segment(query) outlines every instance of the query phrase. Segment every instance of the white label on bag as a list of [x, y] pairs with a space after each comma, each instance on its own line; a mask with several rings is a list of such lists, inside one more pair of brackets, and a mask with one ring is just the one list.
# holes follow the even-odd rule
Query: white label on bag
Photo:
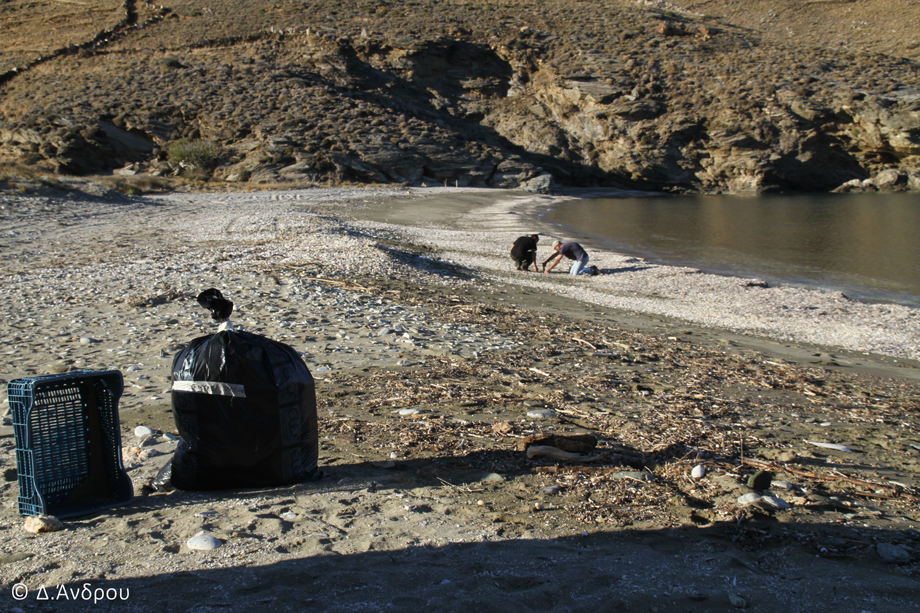
[[172, 391], [177, 391], [198, 393], [245, 398], [246, 396], [244, 385], [219, 382], [201, 381], [174, 381], [172, 387]]

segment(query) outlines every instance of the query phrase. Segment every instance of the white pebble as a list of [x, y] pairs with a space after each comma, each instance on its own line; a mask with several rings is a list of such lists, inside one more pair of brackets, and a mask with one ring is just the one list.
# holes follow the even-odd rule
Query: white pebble
[[206, 551], [216, 549], [222, 545], [222, 541], [202, 531], [189, 539], [186, 544], [189, 549], [195, 551]]
[[738, 498], [738, 503], [744, 505], [748, 505], [759, 501], [762, 497], [761, 495], [754, 493], [749, 493], [743, 495]]
[[701, 479], [706, 473], [706, 467], [702, 465], [698, 465], [692, 468], [691, 474], [692, 478], [697, 479]]
[[150, 436], [154, 434], [154, 430], [146, 426], [140, 425], [142, 426], [137, 426], [134, 430], [134, 435], [139, 438], [142, 438]]
[[761, 498], [764, 502], [777, 509], [782, 510], [789, 509], [792, 505], [784, 500], [778, 497], [768, 495]]

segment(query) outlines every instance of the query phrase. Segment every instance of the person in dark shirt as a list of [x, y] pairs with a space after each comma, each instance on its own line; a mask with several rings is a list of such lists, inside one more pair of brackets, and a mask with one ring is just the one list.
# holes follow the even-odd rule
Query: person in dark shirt
[[517, 269], [522, 271], [526, 271], [529, 265], [532, 263], [536, 272], [540, 272], [537, 265], [537, 244], [540, 237], [536, 234], [519, 237], [514, 242], [511, 249], [511, 258], [515, 261]]
[[[554, 253], [543, 262], [544, 273], [549, 273], [564, 257], [570, 259], [574, 260], [569, 272], [573, 275], [586, 274], [594, 275], [597, 274], [597, 268], [592, 266], [588, 267], [589, 256], [579, 243], [573, 241], [564, 243], [560, 241], [556, 240], [553, 244]], [[555, 258], [555, 261], [546, 269], [546, 264]]]

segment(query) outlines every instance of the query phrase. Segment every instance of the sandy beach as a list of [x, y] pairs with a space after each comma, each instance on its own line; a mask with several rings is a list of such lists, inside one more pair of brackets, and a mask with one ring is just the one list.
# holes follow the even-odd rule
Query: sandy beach
[[[128, 198], [80, 183], [73, 192], [0, 196], [0, 319], [3, 384], [16, 378], [86, 369], [115, 369], [125, 376], [120, 412], [124, 464], [136, 490], [131, 504], [63, 521], [63, 531], [28, 534], [17, 509], [16, 444], [10, 424], [0, 426], [3, 505], [0, 511], [0, 600], [7, 611], [417, 611], [713, 611], [717, 610], [879, 612], [911, 610], [920, 587], [920, 311], [897, 305], [858, 303], [837, 293], [787, 287], [663, 266], [588, 247], [597, 277], [516, 272], [507, 252], [517, 235], [540, 231], [540, 260], [555, 237], [538, 214], [560, 198], [489, 189], [350, 188], [238, 193], [179, 193]], [[143, 489], [177, 447], [170, 398], [172, 357], [191, 340], [217, 330], [194, 296], [212, 286], [234, 302], [233, 324], [290, 345], [301, 355], [316, 380], [322, 480], [280, 488], [210, 492], [151, 492]], [[539, 436], [593, 434], [597, 447], [568, 460], [529, 454], [525, 446]], [[218, 540], [216, 550], [192, 551], [187, 541], [202, 531]], [[775, 473], [755, 489], [747, 484], [759, 469]]]

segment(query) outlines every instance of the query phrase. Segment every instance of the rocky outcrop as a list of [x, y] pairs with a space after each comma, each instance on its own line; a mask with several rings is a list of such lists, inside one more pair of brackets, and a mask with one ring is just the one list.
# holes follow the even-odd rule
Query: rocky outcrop
[[[120, 55], [104, 56], [100, 50], [117, 42], [96, 37], [74, 53], [51, 54], [41, 60], [73, 78], [65, 86], [48, 70], [29, 69], [8, 74], [0, 107], [0, 160], [46, 166], [57, 172], [174, 175], [229, 182], [322, 184], [341, 182], [479, 186], [549, 190], [558, 185], [605, 186], [685, 192], [759, 193], [772, 191], [917, 190], [920, 167], [920, 68], [899, 60], [871, 59], [880, 69], [899, 73], [899, 86], [883, 84], [878, 76], [860, 80], [860, 59], [829, 51], [796, 56], [712, 23], [664, 16], [659, 12], [629, 13], [633, 26], [598, 30], [605, 37], [589, 39], [562, 20], [495, 34], [452, 25], [436, 36], [368, 34], [365, 24], [345, 37], [328, 28], [274, 29], [200, 41], [194, 50], [161, 55], [137, 50], [145, 39], [134, 31], [150, 24], [165, 32], [185, 17], [160, 11], [137, 27], [137, 19], [119, 26]], [[201, 150], [194, 156], [177, 148], [197, 144]]]

